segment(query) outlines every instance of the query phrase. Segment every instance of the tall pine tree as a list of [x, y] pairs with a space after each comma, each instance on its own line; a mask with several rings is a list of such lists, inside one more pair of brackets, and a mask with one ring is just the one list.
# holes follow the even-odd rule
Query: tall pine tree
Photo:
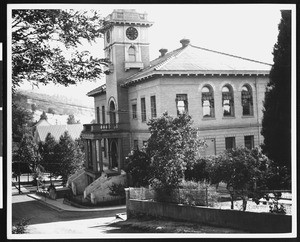
[[270, 159], [274, 160], [279, 167], [287, 167], [290, 172], [291, 165], [291, 10], [284, 10], [280, 12], [282, 16], [281, 21], [278, 27], [279, 31], [277, 43], [274, 46], [273, 52], [274, 58], [273, 57], [274, 63], [270, 73], [270, 80], [266, 88], [264, 106], [262, 125], [262, 130], [261, 132], [264, 137], [263, 151]]

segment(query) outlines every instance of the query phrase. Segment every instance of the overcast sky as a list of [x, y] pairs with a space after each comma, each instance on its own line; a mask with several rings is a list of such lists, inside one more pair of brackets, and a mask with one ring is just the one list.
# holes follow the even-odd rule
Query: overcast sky
[[[154, 25], [149, 30], [150, 54], [151, 61], [159, 56], [159, 49], [163, 47], [171, 51], [180, 47], [181, 45], [179, 41], [183, 38], [188, 38], [193, 45], [231, 54], [273, 64], [273, 58], [272, 52], [274, 44], [277, 42], [278, 26], [281, 16], [280, 11], [288, 5], [262, 5], [248, 5], [244, 4], [238, 5], [225, 5], [213, 4], [209, 5], [199, 4], [180, 4], [148, 5], [144, 4], [140, 5], [127, 4], [103, 5], [79, 5], [80, 9], [87, 8], [99, 9], [104, 17], [111, 13], [114, 9], [135, 9], [139, 12], [148, 12], [148, 20], [153, 21]], [[40, 88], [41, 92], [49, 93], [53, 92], [64, 93], [76, 93], [77, 98], [86, 98], [85, 94], [105, 82], [101, 79], [96, 83], [87, 83], [66, 89], [66, 88], [59, 86], [53, 88], [49, 86]], [[82, 49], [86, 49], [90, 51], [97, 57], [103, 57], [103, 39], [93, 46], [83, 46]], [[77, 5], [63, 5], [67, 8], [73, 8]], [[52, 5], [45, 6], [52, 8], [57, 7]], [[40, 8], [42, 5], [35, 5]]]

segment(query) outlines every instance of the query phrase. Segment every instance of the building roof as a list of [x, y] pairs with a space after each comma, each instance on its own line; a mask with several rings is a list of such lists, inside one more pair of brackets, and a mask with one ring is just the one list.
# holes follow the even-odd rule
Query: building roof
[[40, 119], [36, 124], [34, 124], [35, 127], [40, 126], [50, 126], [51, 125], [48, 121], [44, 119]]
[[102, 94], [106, 93], [106, 84], [104, 84], [92, 90], [85, 95], [89, 96], [93, 96]]
[[41, 126], [37, 126], [36, 129], [36, 135], [34, 135], [38, 137], [38, 140], [44, 142], [46, 137], [50, 132], [53, 137], [54, 137], [56, 141], [59, 141], [61, 135], [63, 135], [65, 131], [68, 131], [69, 134], [73, 140], [80, 138], [81, 133], [83, 129], [83, 124], [71, 124], [69, 125], [59, 125]]
[[268, 75], [272, 65], [270, 64], [257, 61], [207, 49], [189, 44], [189, 39], [187, 44], [180, 48], [166, 54], [150, 62], [150, 66], [125, 79], [122, 85], [124, 87], [132, 85], [138, 82], [146, 81], [150, 77], [161, 75], [241, 75]]

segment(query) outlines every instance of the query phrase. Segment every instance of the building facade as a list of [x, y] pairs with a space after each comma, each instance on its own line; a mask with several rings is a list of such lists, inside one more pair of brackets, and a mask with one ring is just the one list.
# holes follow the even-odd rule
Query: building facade
[[124, 166], [124, 159], [135, 146], [143, 146], [149, 137], [147, 122], [149, 119], [159, 117], [166, 111], [173, 116], [186, 112], [192, 117], [193, 123], [201, 138], [206, 140], [207, 147], [201, 151], [203, 155], [217, 154], [226, 149], [242, 146], [250, 148], [260, 145], [264, 139], [260, 134], [265, 87], [269, 79], [271, 65], [199, 47], [192, 45], [188, 39], [181, 40], [178, 49], [170, 52], [166, 49], [159, 50], [160, 56], [153, 61], [149, 61], [149, 53], [148, 30], [153, 23], [147, 20], [147, 13], [138, 13], [133, 10], [115, 10], [106, 19], [106, 23], [102, 29], [105, 41], [104, 46], [105, 56], [110, 63], [106, 72], [106, 83], [88, 93], [89, 96], [94, 98], [96, 124], [85, 124], [81, 137], [85, 140], [86, 156], [85, 174], [89, 185], [104, 173], [111, 174], [120, 174]]

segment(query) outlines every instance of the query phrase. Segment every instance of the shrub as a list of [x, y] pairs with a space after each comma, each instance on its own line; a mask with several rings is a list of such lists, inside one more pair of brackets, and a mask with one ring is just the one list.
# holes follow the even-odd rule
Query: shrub
[[27, 219], [23, 218], [23, 219], [16, 223], [16, 225], [13, 225], [12, 230], [12, 234], [24, 234], [26, 231], [30, 219]]
[[112, 196], [116, 196], [125, 197], [125, 191], [124, 186], [123, 184], [119, 184], [114, 183], [109, 187], [110, 191], [109, 194]]

